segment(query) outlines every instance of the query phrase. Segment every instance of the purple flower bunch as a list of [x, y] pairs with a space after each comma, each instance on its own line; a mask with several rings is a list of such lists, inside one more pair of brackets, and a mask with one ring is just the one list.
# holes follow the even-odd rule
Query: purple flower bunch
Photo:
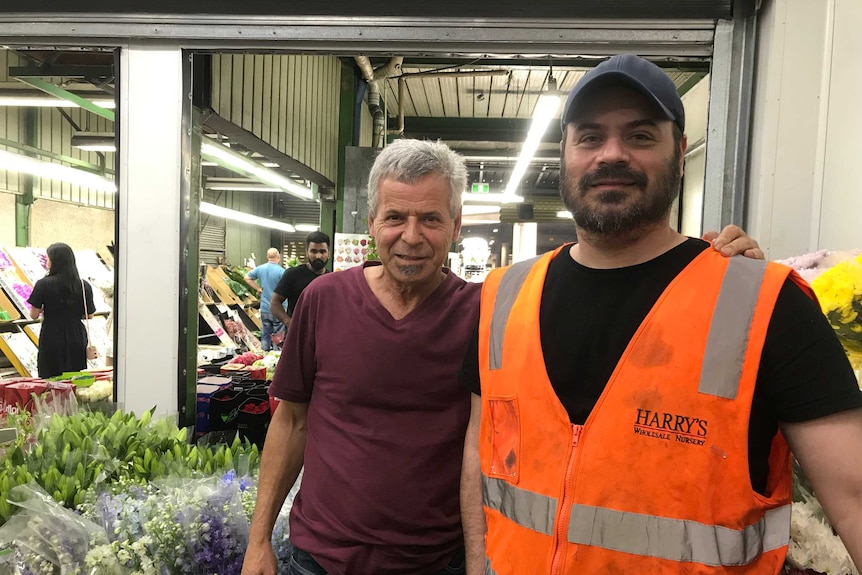
[[232, 471], [223, 477], [186, 480], [171, 480], [160, 485], [132, 486], [115, 495], [104, 493], [99, 496], [89, 514], [108, 531], [111, 544], [98, 550], [101, 555], [87, 565], [98, 567], [117, 564], [123, 568], [147, 573], [146, 565], [157, 566], [159, 575], [240, 575], [248, 537], [248, 520], [243, 509], [242, 492], [253, 488], [254, 482], [247, 477], [238, 478]]
[[232, 517], [227, 517], [221, 509], [215, 509], [209, 505], [200, 512], [196, 521], [199, 527], [197, 540], [191, 543], [191, 549], [195, 564], [196, 573], [215, 573], [229, 575], [237, 574], [241, 572], [247, 539], [247, 523], [244, 532]]
[[22, 300], [26, 301], [30, 296], [32, 292], [32, 286], [21, 282], [12, 283], [12, 287], [15, 292]]

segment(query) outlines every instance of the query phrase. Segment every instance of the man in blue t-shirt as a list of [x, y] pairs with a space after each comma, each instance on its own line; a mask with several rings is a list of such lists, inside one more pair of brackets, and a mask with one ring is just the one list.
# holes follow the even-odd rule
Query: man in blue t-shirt
[[277, 248], [270, 248], [267, 252], [267, 263], [258, 266], [249, 272], [244, 278], [246, 283], [258, 293], [261, 301], [260, 314], [262, 327], [261, 332], [261, 343], [263, 351], [269, 351], [272, 347], [271, 336], [281, 330], [283, 326], [270, 311], [270, 302], [273, 291], [285, 270], [281, 264], [281, 256]]

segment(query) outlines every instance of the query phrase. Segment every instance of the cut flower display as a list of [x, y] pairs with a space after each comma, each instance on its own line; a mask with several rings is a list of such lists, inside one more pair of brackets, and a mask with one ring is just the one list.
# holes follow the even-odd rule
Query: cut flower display
[[[153, 419], [151, 410], [139, 417], [117, 411], [113, 416], [77, 410], [77, 404], [58, 414], [45, 405], [34, 416], [26, 413], [5, 417], [5, 425], [18, 428], [18, 438], [0, 448], [0, 574], [105, 575], [228, 575], [240, 573], [256, 496], [257, 448], [236, 440], [230, 445], [193, 445], [188, 442], [188, 430], [180, 429], [169, 419]], [[287, 540], [289, 511], [300, 484], [297, 480], [276, 522], [272, 540], [281, 566], [287, 565], [290, 548]]]
[[845, 349], [852, 364], [857, 370], [862, 364], [862, 304], [862, 254], [842, 261], [819, 275], [812, 283], [812, 287], [816, 293], [823, 311]]
[[106, 530], [111, 543], [95, 547], [87, 554], [86, 563], [92, 574], [135, 573], [206, 575], [218, 574], [223, 575], [239, 574], [248, 537], [248, 519], [243, 509], [243, 493], [250, 490], [252, 483], [248, 477], [238, 479], [232, 471], [224, 476], [190, 480], [169, 480], [159, 485], [134, 486], [116, 495], [103, 493], [86, 513], [87, 517], [99, 524]]
[[[793, 268], [809, 282], [818, 299], [821, 309], [835, 332], [857, 374], [862, 366], [862, 257], [857, 250], [850, 252], [831, 252], [827, 250], [821, 250], [778, 262]], [[839, 575], [858, 575], [858, 571], [854, 565], [843, 543], [830, 524], [811, 486], [801, 469], [794, 465], [794, 488], [791, 524], [791, 541], [788, 552], [785, 575], [809, 575], [816, 574]]]

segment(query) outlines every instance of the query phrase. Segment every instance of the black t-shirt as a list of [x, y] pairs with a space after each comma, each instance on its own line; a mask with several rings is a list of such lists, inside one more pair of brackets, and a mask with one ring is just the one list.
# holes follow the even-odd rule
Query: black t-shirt
[[303, 290], [315, 279], [321, 275], [308, 268], [308, 265], [300, 265], [286, 270], [283, 274], [279, 282], [273, 291], [286, 299], [288, 304], [287, 311], [288, 315], [292, 317], [299, 297]]
[[[554, 390], [574, 424], [583, 424], [594, 406], [630, 340], [665, 288], [709, 244], [699, 239], [689, 239], [658, 257], [639, 265], [616, 269], [592, 269], [576, 263], [564, 249], [550, 264], [544, 285], [540, 313], [540, 336], [548, 374]], [[801, 422], [862, 406], [862, 394], [841, 346], [817, 304], [788, 279], [779, 294], [767, 332], [754, 395], [749, 430], [749, 462], [753, 488], [763, 494], [768, 474], [768, 453], [780, 422]], [[477, 326], [459, 375], [463, 384], [473, 393], [480, 394]]]
[[84, 310], [84, 298], [81, 291], [81, 284], [76, 284], [77, 290], [71, 293], [67, 291], [57, 276], [46, 276], [36, 282], [27, 302], [33, 307], [43, 308], [43, 319], [44, 323], [65, 322], [76, 322], [81, 320], [85, 314], [89, 315], [95, 313], [95, 307], [92, 288], [88, 282], [83, 282], [88, 309]]

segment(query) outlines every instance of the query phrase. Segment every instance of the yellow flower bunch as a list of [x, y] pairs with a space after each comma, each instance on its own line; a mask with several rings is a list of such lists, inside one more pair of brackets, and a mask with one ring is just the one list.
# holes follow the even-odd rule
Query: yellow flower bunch
[[841, 262], [819, 275], [811, 284], [819, 300], [822, 309], [837, 335], [855, 368], [862, 366], [862, 255]]

